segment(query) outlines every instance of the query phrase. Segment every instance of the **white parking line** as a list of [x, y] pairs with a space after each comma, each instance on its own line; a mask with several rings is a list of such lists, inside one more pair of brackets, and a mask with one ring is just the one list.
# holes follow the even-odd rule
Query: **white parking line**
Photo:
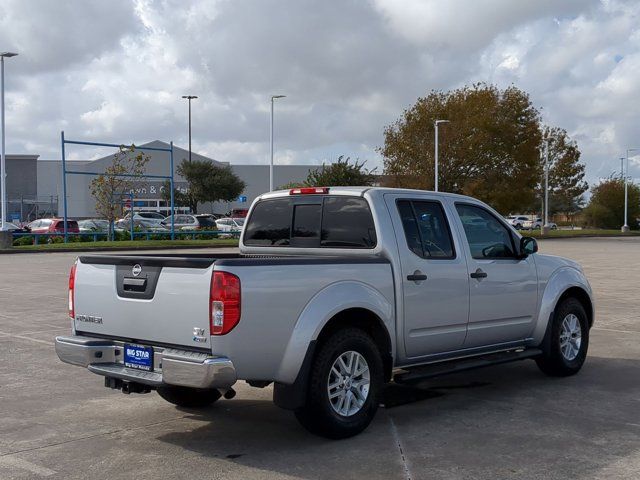
[[387, 414], [388, 420], [389, 418], [391, 428], [391, 432], [397, 447], [401, 462], [404, 472], [404, 476], [406, 480], [412, 480], [411, 472], [409, 467], [409, 463], [404, 451], [400, 437], [397, 429], [392, 417]]
[[631, 333], [640, 334], [640, 331], [627, 330], [615, 329], [606, 328], [598, 327], [594, 327], [591, 329], [596, 330], [607, 331], [621, 333]]
[[12, 455], [0, 457], [0, 466], [4, 465], [28, 471], [39, 476], [43, 477], [47, 477], [55, 474], [57, 472], [45, 467], [40, 466], [28, 461], [24, 460]]

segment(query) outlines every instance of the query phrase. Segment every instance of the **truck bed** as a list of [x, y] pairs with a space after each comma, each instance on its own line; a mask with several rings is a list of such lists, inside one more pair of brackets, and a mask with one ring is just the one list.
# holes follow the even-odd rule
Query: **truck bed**
[[[274, 318], [274, 326], [284, 320], [292, 328], [300, 312], [318, 291], [336, 281], [359, 278], [361, 270], [350, 265], [389, 263], [386, 259], [374, 256], [246, 256], [239, 254], [224, 254], [199, 253], [195, 254], [105, 255], [83, 255], [78, 258], [75, 292], [75, 330], [77, 334], [123, 340], [129, 342], [179, 348], [211, 353], [209, 317], [211, 278], [214, 269], [230, 271], [241, 277], [243, 292], [242, 319], [237, 329], [240, 333], [249, 327], [255, 332], [256, 323], [263, 321], [261, 312], [268, 300], [274, 313], [278, 311], [277, 305], [286, 299], [288, 319]], [[219, 339], [219, 347], [224, 350], [229, 338]], [[391, 275], [387, 274], [385, 283], [391, 283]], [[262, 338], [267, 339], [271, 334], [262, 332]], [[227, 337], [235, 336], [232, 331]]]

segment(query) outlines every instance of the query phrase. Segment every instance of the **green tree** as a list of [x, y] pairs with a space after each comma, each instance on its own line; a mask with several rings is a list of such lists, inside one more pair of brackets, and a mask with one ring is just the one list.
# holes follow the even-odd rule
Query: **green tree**
[[[111, 226], [114, 221], [122, 216], [123, 212], [122, 204], [123, 196], [129, 193], [135, 186], [135, 179], [129, 175], [140, 176], [144, 174], [146, 166], [150, 159], [148, 155], [142, 152], [136, 152], [135, 144], [130, 146], [120, 146], [119, 151], [115, 154], [111, 165], [106, 168], [104, 173], [95, 177], [90, 183], [89, 189], [96, 202], [95, 210], [98, 215], [108, 220]], [[111, 230], [109, 236], [113, 236]]]
[[[588, 189], [588, 183], [584, 181], [585, 171], [585, 165], [580, 162], [580, 152], [576, 142], [570, 138], [565, 130], [557, 127], [550, 127], [546, 126], [543, 130], [542, 139], [543, 144], [548, 141], [549, 149], [549, 213], [556, 213], [560, 212], [570, 216], [578, 212], [583, 204], [583, 195]], [[541, 159], [541, 179], [537, 189], [540, 202], [544, 194], [544, 181], [543, 174], [546, 160], [543, 147]]]
[[[592, 195], [588, 206], [583, 211], [586, 223], [590, 226], [601, 228], [614, 229], [620, 228], [624, 222], [624, 180], [618, 177], [611, 176], [597, 185], [593, 186], [591, 191]], [[629, 183], [628, 188], [628, 223], [631, 229], [638, 229], [638, 222], [637, 220], [640, 216], [640, 187], [633, 183]]]
[[439, 184], [442, 191], [471, 195], [485, 201], [502, 213], [514, 212], [534, 203], [540, 176], [540, 149], [541, 137], [539, 112], [535, 109], [526, 93], [513, 86], [503, 90], [491, 85], [478, 84], [447, 92], [433, 91], [403, 112], [402, 117], [384, 130], [384, 145], [379, 150], [384, 158], [384, 172], [391, 186], [427, 189], [434, 189], [434, 123], [436, 119], [448, 119], [450, 123], [439, 128]]
[[345, 158], [342, 154], [336, 162], [328, 165], [323, 163], [322, 167], [316, 169], [309, 172], [308, 176], [304, 183], [305, 186], [371, 186], [375, 180], [375, 173], [376, 169], [370, 170], [365, 167], [366, 161], [359, 162], [358, 159], [352, 163], [350, 157]]
[[370, 170], [365, 167], [366, 161], [359, 162], [358, 159], [352, 163], [350, 157], [345, 158], [342, 154], [335, 163], [329, 164], [323, 163], [322, 167], [309, 171], [307, 178], [301, 182], [290, 182], [278, 187], [280, 189], [287, 189], [303, 187], [336, 186], [369, 186], [373, 185], [376, 179], [376, 168]]
[[[184, 178], [188, 185], [186, 193], [174, 189], [174, 200], [176, 204], [189, 206], [193, 213], [197, 213], [199, 204], [207, 202], [231, 201], [237, 198], [247, 186], [228, 166], [221, 167], [217, 166], [210, 160], [194, 160], [190, 161], [183, 159], [175, 171]], [[169, 200], [170, 192], [170, 185], [166, 181], [162, 196], [165, 200]]]

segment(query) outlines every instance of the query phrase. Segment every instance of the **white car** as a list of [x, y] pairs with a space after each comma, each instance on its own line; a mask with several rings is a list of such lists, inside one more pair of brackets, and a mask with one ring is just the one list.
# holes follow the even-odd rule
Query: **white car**
[[[155, 212], [134, 212], [134, 220], [142, 220], [148, 223], [152, 223], [161, 228], [162, 222], [166, 219], [162, 214]], [[130, 222], [131, 217], [131, 213], [129, 212], [121, 219], [117, 222], [124, 221]]]
[[[523, 229], [528, 230], [538, 229], [542, 228], [544, 221], [540, 218], [536, 218], [534, 219], [525, 221], [522, 227]], [[557, 224], [552, 222], [549, 222], [549, 226], [551, 230], [557, 230]]]
[[511, 225], [517, 229], [521, 229], [524, 227], [524, 223], [531, 220], [528, 216], [520, 215], [511, 215], [504, 218], [511, 224]]
[[242, 231], [245, 222], [245, 218], [223, 218], [215, 221], [217, 230], [221, 232], [226, 233], [238, 234]]

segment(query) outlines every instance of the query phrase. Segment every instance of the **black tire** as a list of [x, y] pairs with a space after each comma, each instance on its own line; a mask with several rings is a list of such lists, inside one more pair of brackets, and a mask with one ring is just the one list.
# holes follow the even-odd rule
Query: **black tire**
[[[546, 374], [550, 376], [563, 377], [576, 374], [581, 368], [586, 358], [589, 340], [589, 323], [587, 315], [581, 302], [574, 298], [567, 298], [561, 302], [555, 310], [552, 323], [547, 330], [542, 346], [543, 353], [540, 357], [536, 358], [536, 362], [539, 368]], [[565, 318], [570, 315], [577, 317], [580, 327], [581, 340], [579, 349], [575, 358], [569, 359], [563, 354], [561, 347], [561, 341], [562, 325]]]
[[[338, 439], [351, 437], [363, 431], [370, 423], [376, 414], [383, 385], [383, 365], [380, 353], [374, 341], [362, 330], [355, 328], [348, 328], [336, 332], [321, 345], [314, 358], [310, 373], [306, 404], [301, 408], [295, 411], [296, 418], [309, 432], [331, 439]], [[369, 389], [365, 401], [359, 410], [349, 416], [343, 416], [335, 411], [329, 399], [328, 386], [330, 371], [335, 361], [343, 354], [352, 351], [356, 352], [365, 358], [369, 371]]]
[[214, 403], [221, 397], [221, 393], [216, 389], [198, 389], [185, 387], [171, 386], [157, 388], [157, 393], [166, 401], [180, 407], [189, 408], [204, 408]]

